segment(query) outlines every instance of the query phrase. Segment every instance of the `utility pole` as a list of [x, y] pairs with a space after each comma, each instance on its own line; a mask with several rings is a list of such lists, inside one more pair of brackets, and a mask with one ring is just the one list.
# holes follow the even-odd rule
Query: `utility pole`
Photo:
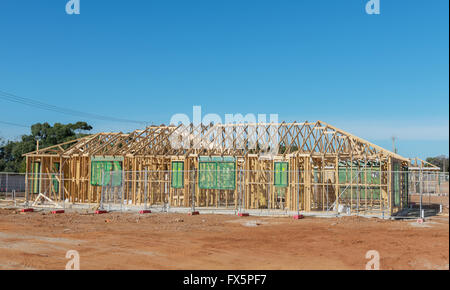
[[394, 136], [392, 136], [392, 140], [393, 152], [396, 153], [397, 153], [397, 150], [395, 146], [395, 141], [396, 137]]

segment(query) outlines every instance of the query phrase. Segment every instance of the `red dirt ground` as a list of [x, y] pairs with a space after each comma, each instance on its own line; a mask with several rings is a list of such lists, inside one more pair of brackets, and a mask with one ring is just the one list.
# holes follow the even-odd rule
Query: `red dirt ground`
[[380, 254], [380, 269], [449, 269], [449, 229], [448, 216], [435, 217], [419, 225], [414, 221], [394, 221], [356, 217], [336, 218], [307, 218], [299, 220], [277, 217], [240, 217], [228, 215], [208, 215], [190, 216], [183, 214], [154, 213], [145, 215], [130, 213], [111, 213], [100, 215], [73, 213], [55, 215], [47, 212], [21, 213], [15, 210], [0, 209], [0, 269], [64, 269], [68, 260], [65, 256], [68, 250], [79, 251], [81, 269], [364, 269], [367, 262], [365, 255], [368, 250], [377, 250]]

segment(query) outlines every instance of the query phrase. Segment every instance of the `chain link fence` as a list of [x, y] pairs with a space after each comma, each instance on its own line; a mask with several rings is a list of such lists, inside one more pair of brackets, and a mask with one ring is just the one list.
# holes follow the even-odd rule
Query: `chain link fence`
[[281, 166], [272, 170], [247, 170], [223, 166], [219, 168], [211, 166], [194, 170], [184, 170], [180, 168], [156, 171], [145, 170], [139, 171], [103, 171], [94, 186], [89, 177], [75, 179], [56, 173], [0, 174], [0, 199], [22, 198], [26, 205], [33, 206], [65, 207], [70, 204], [96, 204], [101, 209], [111, 211], [120, 211], [140, 209], [149, 209], [166, 212], [172, 209], [190, 211], [201, 209], [213, 212], [230, 211], [238, 212], [251, 211], [255, 213], [288, 215], [294, 213], [384, 215], [388, 215], [390, 208], [397, 206], [406, 209], [400, 216], [411, 217], [420, 215], [423, 210], [425, 216], [448, 211], [449, 185], [449, 173], [411, 170], [407, 171], [356, 170], [351, 169], [337, 171], [333, 168], [316, 168], [307, 173], [301, 170], [293, 171]]
[[37, 206], [61, 208], [69, 201], [66, 197], [67, 195], [64, 189], [64, 180], [61, 174], [57, 173], [29, 173], [24, 176], [24, 186], [25, 190], [24, 197], [24, 206]]
[[7, 200], [15, 200], [16, 198], [21, 199], [19, 198], [24, 198], [25, 194], [25, 174], [17, 173], [0, 172], [0, 199]]
[[[108, 172], [112, 176], [120, 176], [121, 182], [114, 182], [114, 177], [107, 177], [109, 181], [102, 186], [101, 209], [122, 209], [126, 206], [139, 205], [144, 208], [159, 208], [163, 211], [167, 211], [171, 208], [201, 209], [246, 211], [257, 210], [263, 213], [277, 212], [287, 214], [291, 212], [313, 212], [331, 214], [389, 215], [390, 208], [397, 207], [414, 210], [417, 205], [419, 210], [428, 206], [434, 206], [435, 212], [444, 211], [448, 203], [448, 173], [401, 171], [369, 171], [359, 170], [338, 173], [333, 169], [314, 170], [309, 183], [304, 172], [287, 170], [281, 174], [275, 170], [248, 170], [238, 169], [231, 172], [229, 168], [218, 169], [212, 166], [198, 170], [160, 171], [134, 171]], [[305, 193], [309, 189], [310, 194]]]
[[434, 215], [437, 213], [449, 213], [449, 174], [441, 172], [418, 171], [410, 172], [409, 181], [409, 208], [408, 215], [419, 216], [424, 217]]

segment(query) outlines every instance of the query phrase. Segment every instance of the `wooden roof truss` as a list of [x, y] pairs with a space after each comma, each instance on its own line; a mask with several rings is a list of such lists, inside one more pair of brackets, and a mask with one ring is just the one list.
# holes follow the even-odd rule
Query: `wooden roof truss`
[[56, 145], [26, 154], [28, 155], [52, 154], [67, 157], [75, 155], [90, 156], [104, 155], [111, 156], [188, 156], [192, 155], [219, 156], [245, 156], [249, 154], [261, 155], [272, 149], [276, 149], [277, 155], [288, 156], [306, 155], [311, 156], [342, 156], [350, 158], [373, 160], [391, 156], [404, 161], [410, 161], [401, 156], [321, 121], [313, 122], [307, 122], [300, 123], [254, 123], [232, 124], [195, 124], [172, 126], [150, 126], [142, 130], [136, 130], [129, 134], [119, 133], [99, 133], [72, 141], [72, 146], [65, 150], [62, 145], [66, 145], [71, 142]]

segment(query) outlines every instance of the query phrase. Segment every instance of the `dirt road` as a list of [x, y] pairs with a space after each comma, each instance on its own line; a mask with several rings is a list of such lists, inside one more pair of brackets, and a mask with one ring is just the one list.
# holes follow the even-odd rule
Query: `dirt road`
[[110, 213], [101, 215], [70, 213], [56, 215], [42, 212], [22, 213], [12, 210], [0, 210], [0, 269], [64, 269], [68, 260], [65, 256], [68, 250], [79, 251], [81, 269], [364, 269], [368, 260], [364, 257], [368, 250], [377, 250], [380, 254], [381, 269], [449, 269], [449, 230], [448, 217], [436, 217], [421, 225], [413, 221], [393, 221], [353, 217], [341, 218], [306, 218], [298, 221], [287, 218], [251, 217], [239, 217], [227, 215], [209, 215], [189, 216], [182, 214], [153, 213], [146, 215], [127, 213]]

